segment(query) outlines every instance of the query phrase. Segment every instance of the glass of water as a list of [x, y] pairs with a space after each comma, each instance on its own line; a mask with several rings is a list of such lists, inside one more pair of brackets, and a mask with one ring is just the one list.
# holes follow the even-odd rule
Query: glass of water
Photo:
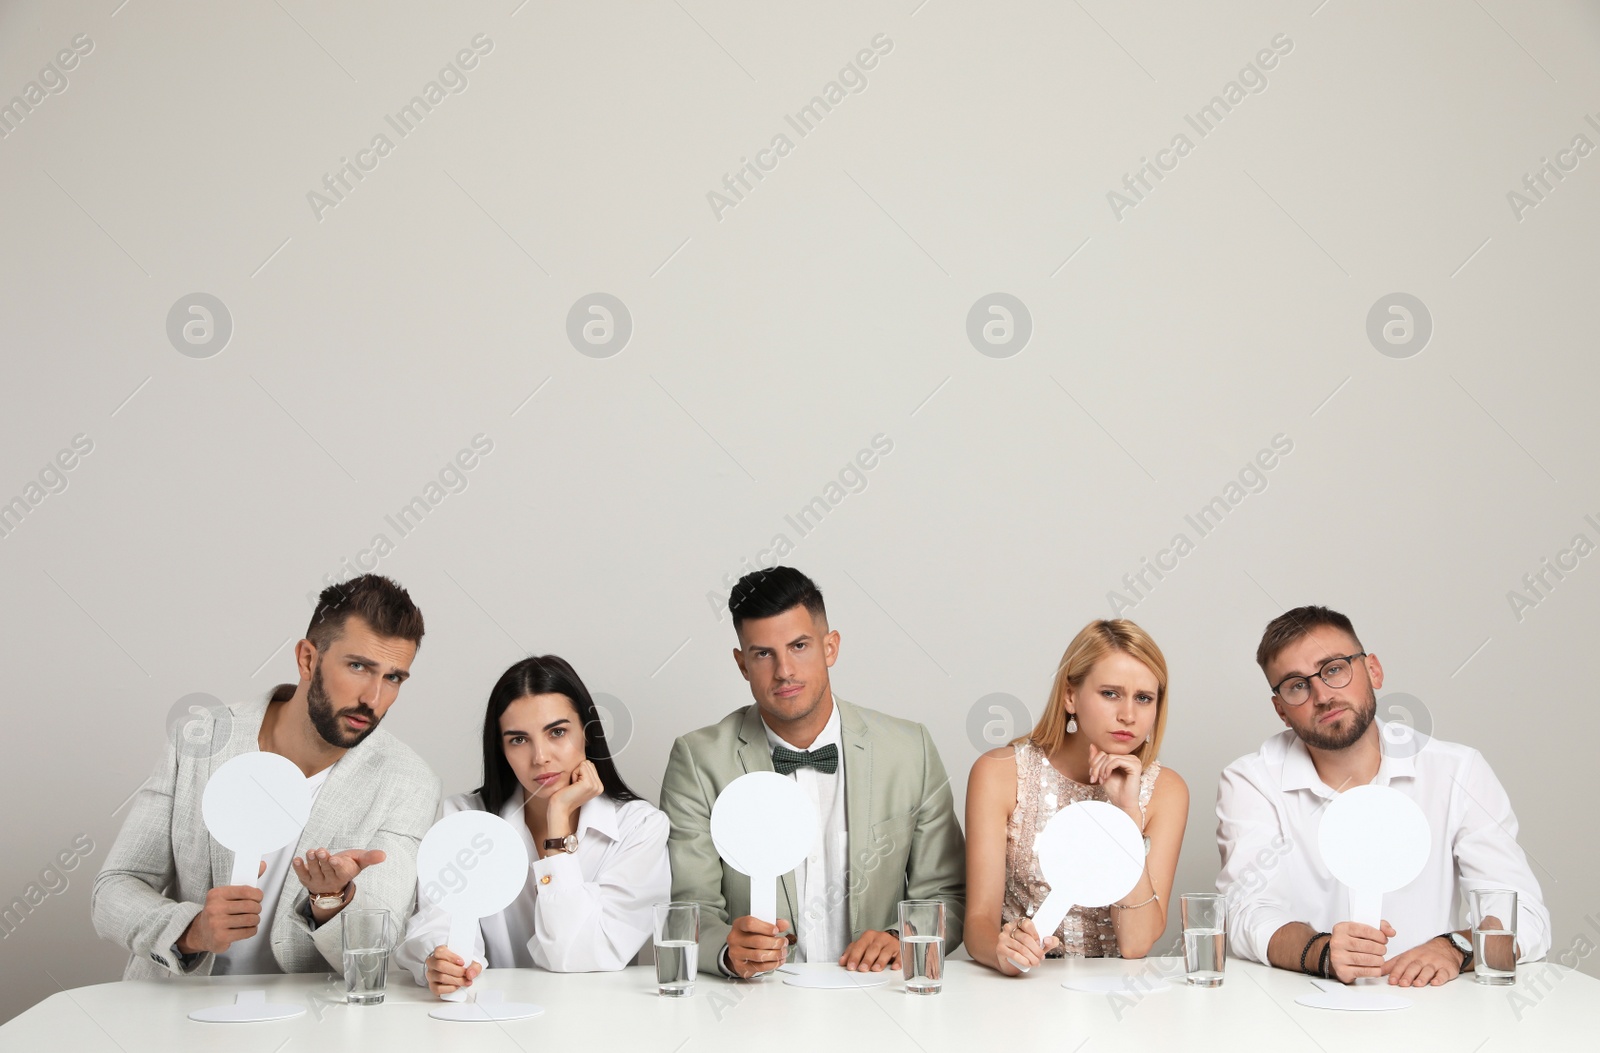
[[1181, 895], [1182, 926], [1185, 952], [1186, 981], [1190, 986], [1217, 987], [1223, 984], [1226, 952], [1225, 937], [1225, 898], [1219, 893], [1192, 893]]
[[1515, 983], [1517, 955], [1517, 931], [1518, 893], [1512, 890], [1482, 889], [1470, 891], [1470, 909], [1474, 924], [1472, 929], [1475, 978], [1478, 983], [1489, 985], [1511, 985]]
[[654, 950], [659, 996], [682, 997], [692, 995], [698, 967], [699, 902], [668, 902], [654, 905]]
[[946, 916], [945, 903], [941, 900], [907, 900], [899, 903], [900, 954], [906, 992], [922, 995], [938, 994], [942, 987], [942, 953]]
[[347, 1004], [373, 1005], [384, 1002], [390, 949], [389, 910], [381, 909], [349, 909], [341, 910], [343, 962]]

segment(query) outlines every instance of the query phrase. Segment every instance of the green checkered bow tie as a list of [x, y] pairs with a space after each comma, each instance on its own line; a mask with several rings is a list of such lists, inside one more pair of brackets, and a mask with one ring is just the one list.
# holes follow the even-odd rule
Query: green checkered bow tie
[[838, 770], [838, 750], [836, 744], [829, 744], [812, 751], [796, 751], [780, 746], [773, 747], [772, 758], [775, 772], [781, 775], [788, 775], [802, 767], [811, 767], [823, 773], [832, 774]]

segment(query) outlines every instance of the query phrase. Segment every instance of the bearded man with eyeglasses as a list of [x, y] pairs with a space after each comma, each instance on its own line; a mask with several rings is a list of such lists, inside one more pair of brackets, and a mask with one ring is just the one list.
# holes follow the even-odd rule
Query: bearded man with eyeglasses
[[[1284, 613], [1266, 626], [1256, 657], [1271, 689], [1272, 707], [1288, 729], [1225, 768], [1218, 787], [1218, 839], [1223, 864], [1216, 885], [1227, 901], [1226, 929], [1233, 955], [1350, 984], [1362, 977], [1382, 977], [1395, 986], [1441, 985], [1474, 967], [1471, 926], [1464, 907], [1469, 889], [1509, 889], [1518, 892], [1517, 961], [1541, 959], [1551, 947], [1551, 921], [1525, 854], [1516, 841], [1517, 821], [1502, 786], [1479, 751], [1376, 719], [1376, 691], [1384, 685], [1384, 666], [1362, 646], [1348, 617], [1324, 606], [1305, 606]], [[1323, 862], [1317, 844], [1324, 807], [1345, 790], [1369, 784], [1387, 786], [1413, 799], [1428, 820], [1432, 845], [1422, 873], [1406, 887], [1386, 894], [1379, 928], [1352, 921], [1348, 893]]]

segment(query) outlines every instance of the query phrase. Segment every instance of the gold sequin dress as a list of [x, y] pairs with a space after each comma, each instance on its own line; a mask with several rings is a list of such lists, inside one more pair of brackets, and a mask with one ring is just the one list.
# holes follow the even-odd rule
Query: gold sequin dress
[[[1104, 786], [1074, 782], [1051, 766], [1045, 753], [1029, 741], [1014, 745], [1017, 774], [1017, 801], [1007, 827], [1006, 880], [1001, 923], [1033, 916], [1051, 890], [1038, 868], [1034, 842], [1048, 821], [1062, 808], [1079, 801], [1108, 801]], [[1073, 907], [1054, 934], [1062, 943], [1046, 957], [1080, 956], [1089, 957], [1120, 957], [1110, 907], [1091, 908]], [[1139, 799], [1141, 813], [1146, 809], [1161, 767], [1158, 760], [1142, 772]]]

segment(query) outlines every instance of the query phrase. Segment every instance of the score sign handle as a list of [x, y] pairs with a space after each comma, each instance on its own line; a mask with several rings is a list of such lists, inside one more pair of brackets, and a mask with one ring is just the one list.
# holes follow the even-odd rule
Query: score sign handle
[[[455, 912], [450, 915], [449, 933], [446, 943], [447, 948], [461, 958], [467, 969], [472, 965], [479, 919], [461, 912]], [[463, 987], [451, 992], [439, 995], [442, 1000], [453, 1002], [464, 1002], [469, 998], [470, 988]]]
[[777, 924], [777, 888], [780, 877], [756, 874], [750, 876], [750, 916], [771, 924]]

